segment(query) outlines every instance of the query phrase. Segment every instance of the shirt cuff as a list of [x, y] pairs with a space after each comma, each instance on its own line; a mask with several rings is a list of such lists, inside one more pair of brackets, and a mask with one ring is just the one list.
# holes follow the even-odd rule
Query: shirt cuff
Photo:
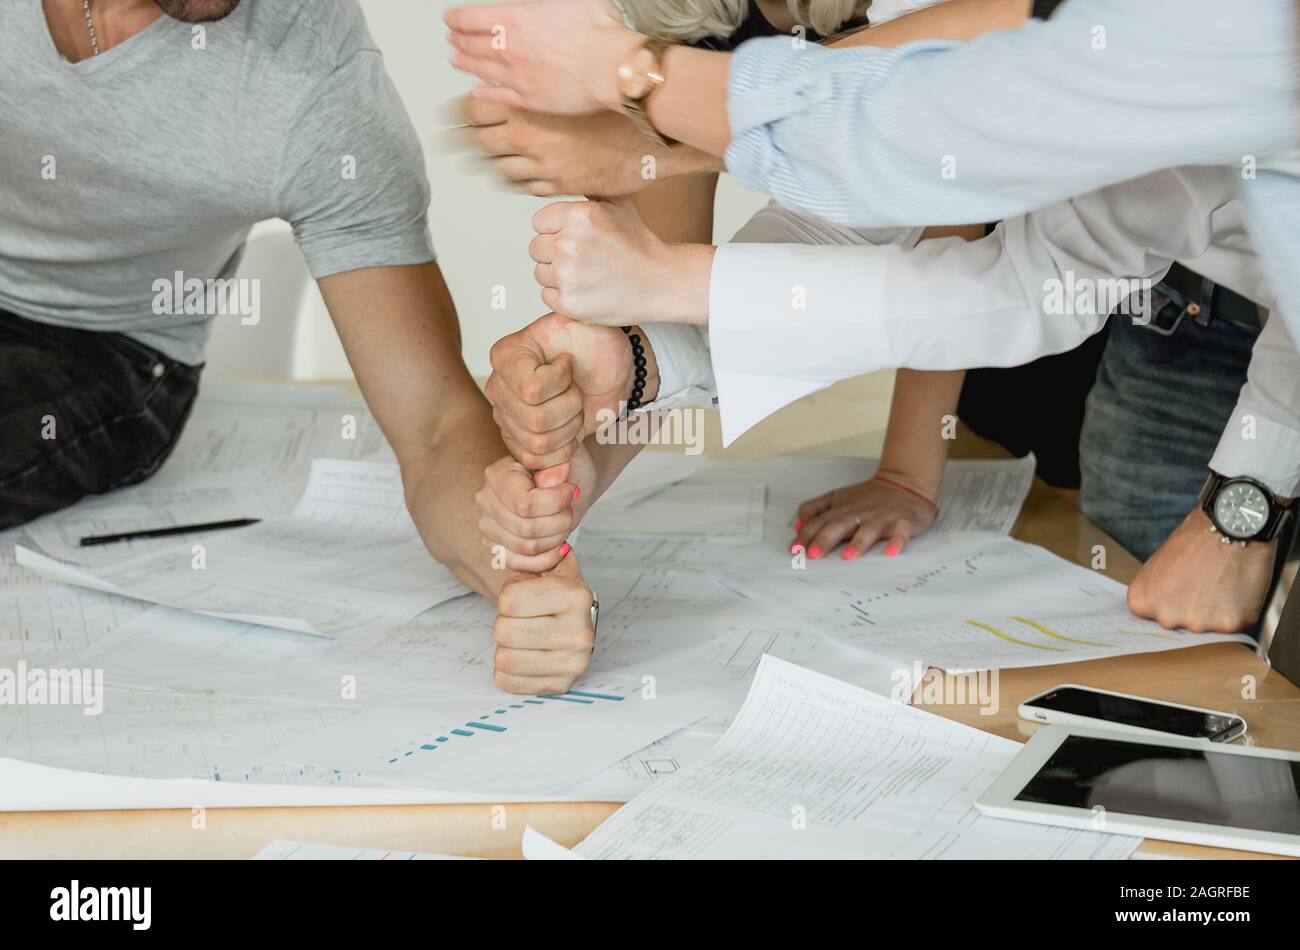
[[1239, 403], [1224, 431], [1210, 464], [1212, 470], [1227, 477], [1250, 477], [1260, 482], [1278, 497], [1293, 499], [1300, 495], [1300, 433]]
[[[825, 259], [805, 260], [809, 267], [802, 269], [795, 259], [810, 252], [819, 259], [835, 249], [762, 244], [734, 244], [717, 248], [710, 283], [709, 336], [724, 448], [763, 419], [789, 404], [858, 372], [847, 371], [825, 352], [826, 340], [836, 338], [834, 317], [842, 309], [833, 303], [824, 309], [817, 294], [809, 304], [806, 287], [790, 285], [789, 274], [800, 273], [813, 287], [823, 286]], [[859, 346], [851, 334], [839, 337], [845, 350], [854, 353], [872, 352]], [[873, 349], [882, 366], [890, 363], [883, 344]], [[790, 306], [773, 306], [773, 300], [789, 299]]]
[[641, 407], [642, 412], [661, 411], [689, 406], [713, 407], [717, 402], [716, 389], [708, 345], [702, 330], [694, 326], [679, 324], [651, 324], [642, 326], [646, 341], [653, 351], [658, 368], [660, 382], [658, 399]]

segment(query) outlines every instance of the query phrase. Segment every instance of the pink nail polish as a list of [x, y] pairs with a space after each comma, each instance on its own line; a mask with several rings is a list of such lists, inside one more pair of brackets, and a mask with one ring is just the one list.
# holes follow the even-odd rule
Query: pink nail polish
[[576, 501], [579, 496], [581, 492], [581, 487], [575, 486], [573, 491], [572, 500]]
[[802, 553], [803, 549], [803, 546], [797, 542], [796, 542], [791, 545], [790, 549], [790, 553], [797, 554]]
[[561, 559], [565, 558], [570, 553], [571, 549], [571, 545], [566, 541], [561, 547]]
[[822, 551], [819, 545], [814, 544], [808, 548], [808, 553], [811, 558], [820, 558]]
[[899, 549], [898, 545], [892, 543], [886, 546], [884, 553], [888, 557], [896, 557], [899, 553]]
[[842, 558], [847, 560], [856, 557], [856, 549], [852, 547], [846, 547], [842, 553]]
[[802, 530], [803, 523], [803, 519], [797, 518], [794, 525], [794, 529], [797, 533]]

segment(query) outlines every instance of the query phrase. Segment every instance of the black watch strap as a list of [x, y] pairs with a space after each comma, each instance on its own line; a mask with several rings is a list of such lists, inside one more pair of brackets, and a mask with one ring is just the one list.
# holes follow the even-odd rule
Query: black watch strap
[[1065, 0], [1034, 0], [1031, 12], [1031, 18], [1035, 19], [1044, 20], [1049, 19], [1054, 12]]
[[1269, 500], [1270, 512], [1268, 519], [1255, 536], [1245, 539], [1231, 539], [1268, 543], [1276, 538], [1291, 515], [1295, 502], [1285, 504], [1280, 501], [1275, 494], [1264, 485], [1256, 480], [1248, 477], [1230, 477], [1211, 471], [1201, 490], [1198, 500], [1199, 507], [1204, 511], [1218, 531], [1218, 523], [1215, 518], [1214, 507], [1215, 501], [1221, 489], [1230, 484], [1244, 482], [1252, 485], [1264, 493]]

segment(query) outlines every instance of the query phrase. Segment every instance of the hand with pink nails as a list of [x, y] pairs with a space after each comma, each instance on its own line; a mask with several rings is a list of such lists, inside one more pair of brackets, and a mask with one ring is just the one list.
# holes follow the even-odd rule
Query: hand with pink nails
[[881, 541], [886, 542], [882, 553], [892, 558], [902, 552], [910, 538], [921, 535], [932, 527], [938, 516], [938, 506], [921, 487], [908, 484], [906, 476], [882, 473], [875, 478], [859, 484], [839, 489], [805, 502], [799, 508], [791, 551], [805, 550], [810, 559], [820, 559], [829, 555], [842, 543], [847, 543], [840, 555], [844, 560], [856, 560]]
[[513, 457], [504, 458], [486, 468], [484, 485], [475, 497], [480, 513], [479, 525], [485, 546], [492, 551], [494, 568], [541, 575], [554, 569], [569, 552], [568, 538], [583, 516], [595, 494], [596, 472], [593, 460], [585, 446], [580, 446], [569, 462], [533, 474]]
[[476, 496], [484, 545], [491, 550], [493, 567], [510, 573], [499, 594], [493, 634], [497, 644], [494, 662], [494, 682], [505, 691], [524, 694], [564, 692], [586, 670], [595, 640], [590, 608], [594, 599], [582, 576], [567, 538], [576, 526], [595, 495], [596, 469], [589, 452], [581, 444], [569, 461], [534, 474], [510, 456], [487, 467], [484, 484]]

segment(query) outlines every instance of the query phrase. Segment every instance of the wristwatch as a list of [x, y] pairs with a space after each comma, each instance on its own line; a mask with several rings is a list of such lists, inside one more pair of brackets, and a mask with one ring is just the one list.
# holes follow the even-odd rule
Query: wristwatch
[[618, 88], [622, 101], [623, 112], [648, 139], [662, 147], [668, 147], [677, 143], [663, 135], [653, 124], [647, 115], [647, 102], [650, 95], [664, 83], [661, 61], [663, 54], [672, 44], [665, 40], [657, 38], [649, 38], [618, 70]]
[[1241, 542], [1243, 546], [1252, 541], [1268, 542], [1276, 538], [1292, 512], [1293, 504], [1281, 501], [1261, 483], [1249, 477], [1227, 477], [1212, 471], [1200, 493], [1199, 504], [1212, 523], [1211, 531], [1219, 535], [1222, 543]]

